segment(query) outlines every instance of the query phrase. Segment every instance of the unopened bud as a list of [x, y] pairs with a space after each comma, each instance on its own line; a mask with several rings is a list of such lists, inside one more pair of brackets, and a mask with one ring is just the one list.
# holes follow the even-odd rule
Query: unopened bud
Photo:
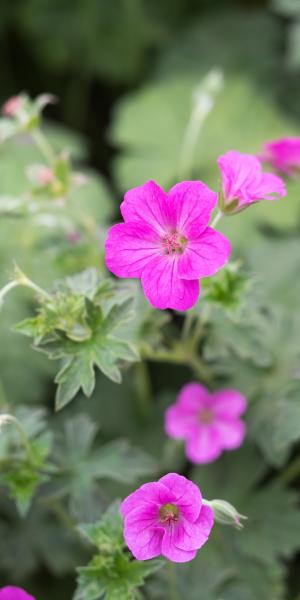
[[226, 525], [230, 525], [235, 527], [238, 529], [242, 529], [244, 524], [240, 521], [248, 519], [245, 515], [239, 514], [235, 507], [225, 500], [215, 499], [210, 501], [205, 501], [205, 503], [209, 505], [213, 511], [215, 520], [217, 522]]
[[16, 116], [18, 112], [22, 105], [22, 100], [20, 96], [16, 96], [12, 97], [6, 101], [2, 108], [2, 112], [5, 116], [14, 117]]

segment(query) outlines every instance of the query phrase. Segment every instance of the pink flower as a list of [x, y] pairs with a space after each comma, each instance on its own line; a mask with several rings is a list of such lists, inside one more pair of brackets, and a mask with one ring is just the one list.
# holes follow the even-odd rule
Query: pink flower
[[18, 96], [14, 96], [7, 100], [4, 104], [2, 108], [2, 113], [7, 116], [14, 117], [18, 112], [22, 104], [22, 99]]
[[41, 166], [37, 173], [37, 179], [38, 183], [42, 186], [46, 186], [53, 182], [55, 178], [54, 174], [52, 169], [46, 166]]
[[288, 137], [269, 142], [264, 147], [264, 154], [260, 157], [262, 161], [270, 163], [276, 170], [281, 171], [286, 174], [291, 175], [295, 172], [299, 172], [300, 166], [300, 137]]
[[121, 206], [121, 212], [125, 222], [113, 226], [109, 231], [106, 243], [106, 263], [109, 270], [119, 277], [140, 278], [145, 295], [153, 306], [160, 309], [170, 308], [183, 311], [192, 307], [197, 301], [199, 294], [199, 278], [214, 275], [227, 261], [230, 254], [230, 243], [222, 234], [207, 226], [217, 201], [217, 195], [200, 181], [183, 182], [176, 185], [166, 194], [153, 180], [143, 185], [128, 191]]
[[241, 393], [232, 389], [224, 389], [211, 394], [205, 387], [197, 383], [190, 383], [182, 387], [175, 404], [168, 408], [165, 414], [165, 431], [172, 438], [186, 440], [186, 455], [193, 463], [208, 463], [218, 458], [224, 450], [230, 450], [238, 448], [243, 442], [245, 435], [245, 426], [239, 417], [246, 409], [246, 399]]
[[242, 209], [247, 205], [263, 199], [268, 200], [274, 200], [278, 197], [283, 197], [286, 193], [284, 182], [277, 176], [271, 173], [263, 173], [261, 164], [255, 156], [248, 154], [244, 154], [234, 151], [230, 151], [219, 157], [217, 162], [221, 171], [223, 196], [221, 209], [226, 213], [232, 213], [237, 212]]
[[198, 549], [206, 543], [213, 525], [213, 513], [211, 508], [203, 504], [200, 490], [196, 485], [184, 477], [175, 473], [170, 473], [156, 482], [146, 483], [126, 498], [121, 505], [121, 512], [124, 518], [124, 535], [126, 543], [134, 556], [138, 560], [147, 560], [161, 555], [174, 562], [186, 562], [192, 560], [196, 555]]
[[23, 590], [21, 588], [12, 586], [6, 586], [8, 587], [1, 588], [0, 591], [0, 600], [35, 600], [33, 597]]

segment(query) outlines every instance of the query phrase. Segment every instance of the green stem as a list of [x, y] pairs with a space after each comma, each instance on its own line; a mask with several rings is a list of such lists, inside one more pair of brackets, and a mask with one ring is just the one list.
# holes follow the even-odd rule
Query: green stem
[[285, 483], [289, 483], [291, 482], [299, 476], [300, 476], [300, 456], [297, 456], [291, 463], [287, 468], [285, 471], [283, 471], [279, 477], [281, 481]]
[[179, 166], [179, 179], [187, 179], [190, 173], [193, 161], [193, 157], [200, 132], [207, 117], [212, 110], [215, 102], [215, 98], [217, 94], [221, 89], [223, 85], [223, 77], [221, 72], [217, 70], [211, 70], [194, 92], [193, 99], [193, 107], [185, 130]]
[[41, 499], [42, 505], [49, 507], [58, 518], [61, 522], [66, 528], [68, 530], [74, 535], [74, 533], [77, 537], [81, 537], [76, 527], [75, 523], [69, 515], [62, 504], [57, 501], [48, 502], [47, 498]]
[[210, 225], [211, 228], [215, 228], [220, 219], [222, 218], [223, 214], [219, 209], [218, 211], [213, 219], [213, 220]]
[[51, 146], [46, 137], [40, 129], [36, 128], [31, 133], [33, 139], [35, 143], [35, 144], [43, 156], [46, 160], [46, 161], [52, 165], [55, 161], [56, 157], [54, 152]]
[[209, 383], [211, 380], [211, 376], [209, 371], [203, 363], [199, 358], [198, 356], [192, 356], [188, 364], [194, 372], [199, 379], [203, 382]]
[[176, 348], [172, 350], [163, 350], [155, 351], [151, 353], [144, 354], [144, 358], [146, 358], [151, 361], [160, 362], [166, 362], [172, 364], [176, 364], [186, 366], [191, 368], [194, 372], [202, 381], [209, 382], [211, 378], [210, 374], [208, 370], [197, 355], [191, 354], [190, 349], [182, 345], [180, 352]]
[[185, 317], [182, 332], [182, 338], [183, 340], [187, 340], [191, 331], [194, 319], [194, 316], [192, 312], [187, 312]]
[[44, 290], [25, 275], [15, 263], [15, 280], [14, 278], [15, 285], [19, 285], [30, 288], [34, 291], [39, 295], [47, 299], [51, 299], [51, 296]]
[[135, 368], [135, 380], [137, 392], [137, 396], [138, 404], [139, 411], [143, 420], [147, 420], [151, 412], [152, 406], [152, 396], [151, 381], [149, 371], [147, 364], [143, 361], [136, 363]]
[[0, 291], [0, 306], [2, 302], [7, 293], [12, 289], [18, 286], [19, 284], [20, 283], [14, 280], [4, 286]]
[[169, 600], [181, 600], [180, 596], [178, 592], [178, 587], [176, 573], [174, 565], [172, 562], [168, 561], [167, 567], [168, 571], [169, 587], [170, 591], [170, 595]]
[[26, 283], [23, 284], [24, 286], [29, 288], [36, 292], [39, 295], [49, 300], [51, 299], [51, 295], [36, 284], [32, 281], [30, 279], [26, 278]]
[[7, 403], [5, 389], [2, 381], [0, 378], [0, 406], [5, 406]]

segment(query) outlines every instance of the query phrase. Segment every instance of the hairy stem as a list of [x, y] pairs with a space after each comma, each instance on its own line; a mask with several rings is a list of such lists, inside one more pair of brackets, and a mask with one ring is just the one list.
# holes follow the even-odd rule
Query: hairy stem
[[20, 283], [14, 280], [4, 286], [0, 291], [0, 307], [4, 298], [10, 290], [18, 286], [19, 284]]
[[279, 476], [282, 482], [288, 483], [292, 482], [296, 478], [300, 477], [300, 456], [297, 456], [285, 470]]
[[215, 216], [210, 225], [211, 228], [215, 228], [217, 224], [220, 220], [222, 218], [223, 214], [219, 209]]
[[41, 130], [36, 128], [31, 133], [32, 138], [35, 144], [43, 156], [46, 160], [46, 161], [52, 165], [55, 161], [56, 156], [51, 146], [46, 137]]
[[137, 391], [137, 397], [138, 409], [141, 416], [143, 420], [147, 420], [151, 411], [152, 405], [152, 396], [151, 381], [148, 366], [144, 361], [142, 361], [135, 364], [135, 380]]
[[172, 562], [168, 561], [167, 566], [168, 571], [168, 575], [170, 594], [169, 599], [172, 600], [181, 600], [178, 590], [178, 587], [176, 573], [174, 565]]

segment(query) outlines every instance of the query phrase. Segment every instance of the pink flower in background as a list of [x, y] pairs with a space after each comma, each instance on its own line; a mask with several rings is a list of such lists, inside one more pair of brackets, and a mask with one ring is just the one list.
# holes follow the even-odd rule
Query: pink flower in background
[[53, 170], [50, 168], [46, 166], [41, 165], [36, 174], [37, 176], [37, 180], [38, 184], [42, 186], [46, 186], [50, 184], [55, 180], [55, 176]]
[[126, 498], [121, 505], [121, 513], [124, 518], [124, 534], [125, 540], [134, 557], [138, 560], [147, 560], [161, 555], [174, 562], [186, 562], [192, 560], [196, 555], [198, 549], [207, 541], [213, 525], [213, 513], [210, 507], [203, 504], [200, 490], [196, 485], [184, 477], [175, 473], [170, 473], [156, 482], [146, 483]]
[[2, 113], [7, 116], [13, 117], [16, 116], [16, 115], [22, 104], [22, 99], [18, 96], [14, 96], [7, 100], [4, 104], [2, 108]]
[[289, 175], [293, 174], [295, 171], [299, 172], [300, 168], [300, 137], [289, 137], [285, 138], [282, 138], [265, 144], [263, 153], [260, 158], [262, 161], [270, 163], [275, 169]]
[[226, 389], [211, 393], [203, 386], [198, 383], [189, 383], [182, 388], [175, 404], [168, 408], [165, 414], [165, 431], [172, 438], [186, 440], [186, 455], [193, 463], [208, 463], [218, 458], [224, 450], [232, 450], [238, 448], [243, 442], [245, 435], [245, 426], [239, 417], [245, 412], [247, 404], [244, 396], [236, 390]]
[[192, 307], [197, 301], [199, 294], [199, 278], [214, 275], [227, 261], [230, 254], [230, 243], [223, 235], [208, 226], [211, 214], [217, 202], [217, 195], [200, 181], [183, 182], [176, 185], [166, 194], [153, 180], [148, 183], [128, 191], [121, 206], [121, 212], [125, 222], [113, 226], [109, 231], [105, 246], [106, 250], [106, 262], [108, 269], [118, 277], [140, 278], [145, 295], [153, 306], [160, 309], [170, 308], [183, 311]]
[[218, 158], [218, 164], [221, 171], [222, 178], [223, 208], [224, 212], [237, 212], [249, 204], [263, 199], [268, 200], [275, 200], [276, 198], [285, 196], [286, 192], [284, 182], [277, 176], [271, 173], [263, 173], [260, 161], [254, 156], [250, 154], [244, 154], [234, 151], [229, 151]]
[[33, 597], [23, 590], [21, 588], [12, 586], [8, 586], [1, 589], [0, 590], [0, 600], [35, 600]]

